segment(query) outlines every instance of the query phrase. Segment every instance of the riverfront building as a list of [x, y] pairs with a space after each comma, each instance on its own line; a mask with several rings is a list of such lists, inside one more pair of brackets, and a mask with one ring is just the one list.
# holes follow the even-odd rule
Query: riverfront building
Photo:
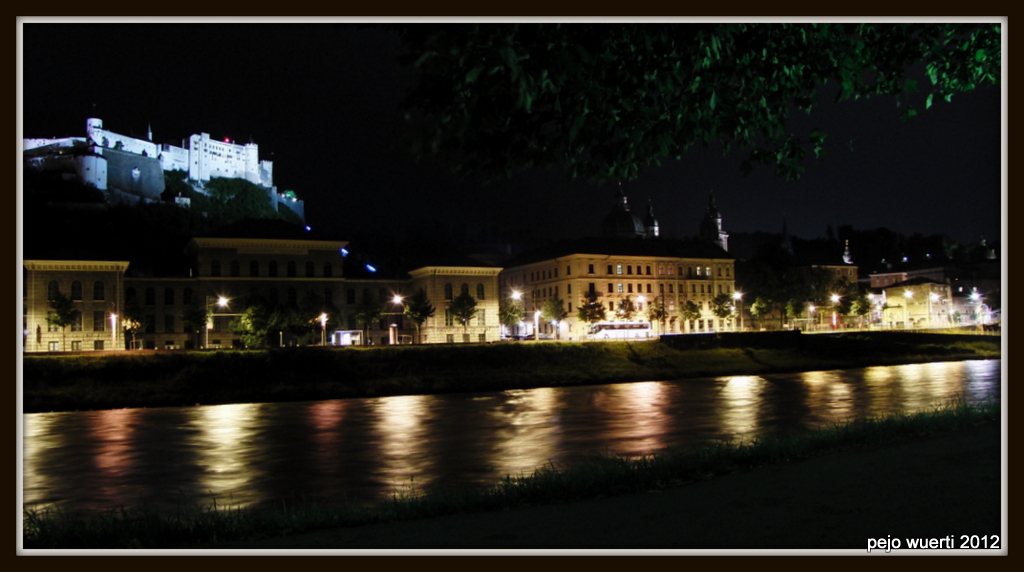
[[[348, 241], [303, 239], [301, 229], [264, 222], [260, 225], [263, 235], [277, 234], [276, 239], [232, 236], [197, 237], [186, 246], [187, 271], [179, 275], [131, 276], [128, 262], [28, 260], [24, 262], [25, 296], [22, 348], [27, 352], [74, 350], [231, 348], [244, 345], [230, 324], [249, 305], [260, 301], [270, 307], [285, 307], [307, 312], [310, 323], [326, 312], [331, 328], [323, 327], [326, 343], [362, 343], [385, 344], [412, 342], [416, 326], [403, 316], [402, 302], [396, 302], [396, 294], [404, 301], [423, 287], [437, 310], [420, 328], [420, 340], [426, 343], [487, 342], [499, 340], [497, 279], [500, 268], [467, 264], [420, 267], [403, 276], [376, 277], [373, 272], [346, 261]], [[469, 291], [477, 301], [477, 316], [467, 324], [456, 323], [445, 312], [445, 302], [462, 291]], [[72, 299], [77, 316], [73, 324], [64, 330], [48, 324], [50, 302], [58, 292]], [[367, 298], [385, 307], [380, 319], [364, 326], [355, 317]], [[212, 315], [205, 328], [190, 327], [189, 315], [196, 308], [209, 308]], [[124, 331], [126, 316], [139, 321], [138, 330]], [[294, 345], [295, 338], [281, 331], [279, 345]]]
[[[589, 294], [600, 298], [610, 320], [629, 318], [622, 310], [629, 307], [643, 320], [651, 303], [664, 306], [666, 319], [654, 327], [664, 333], [712, 332], [734, 328], [733, 320], [712, 315], [712, 298], [736, 292], [734, 261], [722, 247], [721, 215], [709, 206], [716, 232], [707, 239], [673, 240], [661, 238], [651, 205], [644, 220], [629, 212], [625, 195], [619, 190], [611, 213], [600, 224], [603, 236], [561, 243], [524, 254], [502, 266], [466, 259], [446, 260], [386, 274], [348, 258], [348, 241], [313, 239], [300, 227], [277, 221], [239, 224], [210, 236], [192, 238], [185, 247], [180, 271], [132, 273], [128, 262], [27, 260], [23, 344], [27, 352], [74, 350], [228, 348], [244, 345], [230, 324], [249, 306], [257, 303], [306, 313], [311, 323], [324, 314], [323, 343], [391, 344], [411, 342], [416, 335], [421, 343], [475, 343], [496, 341], [514, 333], [502, 329], [499, 312], [500, 302], [520, 292], [527, 315], [532, 317], [550, 299], [562, 300], [568, 319], [556, 327], [539, 321], [523, 324], [518, 333], [532, 335], [538, 326], [542, 335], [581, 340], [588, 327], [574, 316]], [[60, 331], [46, 321], [52, 297], [58, 292], [70, 297], [80, 318], [68, 331]], [[403, 302], [422, 289], [436, 310], [419, 329], [403, 315]], [[449, 302], [466, 292], [476, 301], [476, 315], [464, 324], [446, 310]], [[382, 317], [365, 326], [357, 317], [368, 299], [384, 307]], [[205, 325], [195, 325], [196, 307], [213, 315]], [[278, 345], [291, 345], [299, 341], [282, 330]], [[128, 317], [139, 325], [125, 331]]]

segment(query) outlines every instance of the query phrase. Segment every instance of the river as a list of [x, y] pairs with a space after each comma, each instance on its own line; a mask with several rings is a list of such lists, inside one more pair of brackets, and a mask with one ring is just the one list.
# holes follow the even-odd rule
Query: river
[[401, 488], [423, 490], [449, 485], [483, 484], [508, 475], [530, 474], [537, 466], [567, 464], [595, 454], [639, 455], [713, 439], [739, 439], [763, 432], [793, 432], [867, 416], [926, 409], [958, 397], [971, 402], [1000, 398], [1001, 359], [935, 363], [758, 376], [742, 376], [427, 396], [408, 396], [284, 403], [155, 408], [29, 414], [23, 415], [22, 498], [26, 509], [57, 505], [67, 511], [107, 509], [147, 504], [164, 508], [195, 504], [255, 506], [344, 497], [367, 503]]

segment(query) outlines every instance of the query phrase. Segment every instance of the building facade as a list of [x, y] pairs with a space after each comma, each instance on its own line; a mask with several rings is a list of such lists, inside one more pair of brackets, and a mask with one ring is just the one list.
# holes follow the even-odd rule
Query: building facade
[[[667, 313], [663, 333], [685, 333], [723, 331], [736, 327], [731, 318], [719, 318], [713, 314], [712, 300], [719, 294], [733, 295], [736, 291], [734, 260], [719, 248], [705, 243], [659, 240], [655, 241], [608, 238], [572, 241], [530, 255], [527, 259], [513, 262], [501, 272], [500, 285], [502, 299], [522, 299], [527, 323], [533, 321], [549, 299], [561, 300], [567, 317], [558, 326], [540, 321], [537, 325], [542, 335], [577, 340], [585, 338], [589, 324], [578, 319], [578, 310], [593, 296], [604, 307], [607, 320], [645, 320], [651, 304], [661, 304]], [[700, 315], [686, 319], [683, 309], [687, 302], [693, 302]], [[631, 317], [620, 311], [631, 306], [634, 312]], [[656, 332], [662, 328], [661, 321], [652, 324]]]
[[[344, 272], [347, 241], [205, 237], [191, 240], [186, 248], [189, 274], [180, 276], [126, 276], [129, 262], [32, 260], [24, 261], [23, 350], [29, 352], [140, 349], [160, 350], [245, 347], [242, 339], [231, 324], [251, 303], [306, 311], [312, 323], [323, 313], [330, 321], [324, 323], [324, 343], [339, 343], [338, 331], [359, 332], [356, 343], [382, 345], [413, 342], [417, 326], [404, 315], [404, 302], [422, 287], [435, 307], [435, 314], [420, 326], [419, 340], [424, 343], [492, 342], [500, 339], [498, 320], [498, 267], [432, 266], [415, 269], [405, 278], [346, 277]], [[50, 325], [45, 318], [53, 311], [49, 302], [57, 291], [71, 298], [78, 313], [73, 325], [63, 330]], [[468, 291], [477, 302], [477, 315], [465, 325], [454, 322], [446, 312], [446, 305], [461, 291]], [[383, 311], [379, 319], [364, 325], [356, 319], [366, 299], [377, 302]], [[210, 315], [205, 328], [190, 327], [189, 316], [208, 308]], [[281, 331], [278, 345], [294, 345], [298, 341]], [[128, 315], [138, 320], [138, 329], [125, 330]]]
[[[411, 281], [399, 287], [404, 299], [412, 296], [422, 288], [435, 307], [435, 314], [424, 323], [419, 333], [421, 343], [452, 343], [493, 342], [501, 339], [501, 330], [499, 320], [499, 292], [498, 281], [501, 267], [448, 266], [427, 266], [410, 271]], [[461, 293], [468, 293], [476, 302], [476, 315], [466, 323], [462, 323], [447, 309], [447, 305]], [[404, 328], [407, 332], [413, 325], [407, 323]]]
[[[23, 314], [23, 351], [35, 352], [73, 350], [77, 351], [118, 349], [124, 340], [119, 325], [124, 312], [124, 276], [129, 262], [119, 261], [58, 260], [26, 260], [23, 264], [24, 301]], [[49, 301], [56, 299], [59, 294], [71, 299], [76, 313], [73, 323], [63, 329], [53, 325], [46, 318], [54, 313]]]
[[883, 304], [882, 317], [883, 325], [899, 328], [944, 328], [954, 325], [954, 301], [951, 288], [948, 284], [920, 277], [889, 285], [883, 289]]

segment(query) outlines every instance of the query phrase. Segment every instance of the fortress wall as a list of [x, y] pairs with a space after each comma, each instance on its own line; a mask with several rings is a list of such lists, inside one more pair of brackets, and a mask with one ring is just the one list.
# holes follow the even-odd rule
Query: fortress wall
[[145, 157], [131, 153], [110, 149], [106, 149], [102, 151], [107, 160], [107, 187], [112, 190], [116, 189], [126, 193], [150, 200], [158, 200], [165, 187], [163, 170], [159, 161], [152, 157]]

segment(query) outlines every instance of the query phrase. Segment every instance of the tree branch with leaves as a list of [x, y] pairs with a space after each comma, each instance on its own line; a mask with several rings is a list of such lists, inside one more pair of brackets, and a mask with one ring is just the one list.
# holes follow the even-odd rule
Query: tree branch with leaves
[[[895, 99], [897, 114], [906, 119], [940, 101], [950, 102], [956, 94], [999, 84], [1001, 77], [1001, 24], [996, 22], [980, 23], [627, 23], [403, 24], [383, 26], [398, 32], [409, 52], [399, 62], [416, 69], [419, 78], [405, 101], [406, 115], [419, 130], [413, 141], [415, 153], [448, 161], [455, 171], [497, 180], [531, 168], [560, 167], [572, 178], [599, 180], [634, 180], [642, 170], [682, 156], [692, 147], [714, 145], [748, 152], [741, 168], [748, 173], [758, 164], [774, 166], [777, 176], [799, 179], [805, 155], [823, 156], [826, 134], [819, 129], [797, 134], [786, 125], [790, 109], [810, 114], [829, 91], [837, 102], [885, 95]], [[921, 91], [910, 70], [922, 70], [931, 87]]]

